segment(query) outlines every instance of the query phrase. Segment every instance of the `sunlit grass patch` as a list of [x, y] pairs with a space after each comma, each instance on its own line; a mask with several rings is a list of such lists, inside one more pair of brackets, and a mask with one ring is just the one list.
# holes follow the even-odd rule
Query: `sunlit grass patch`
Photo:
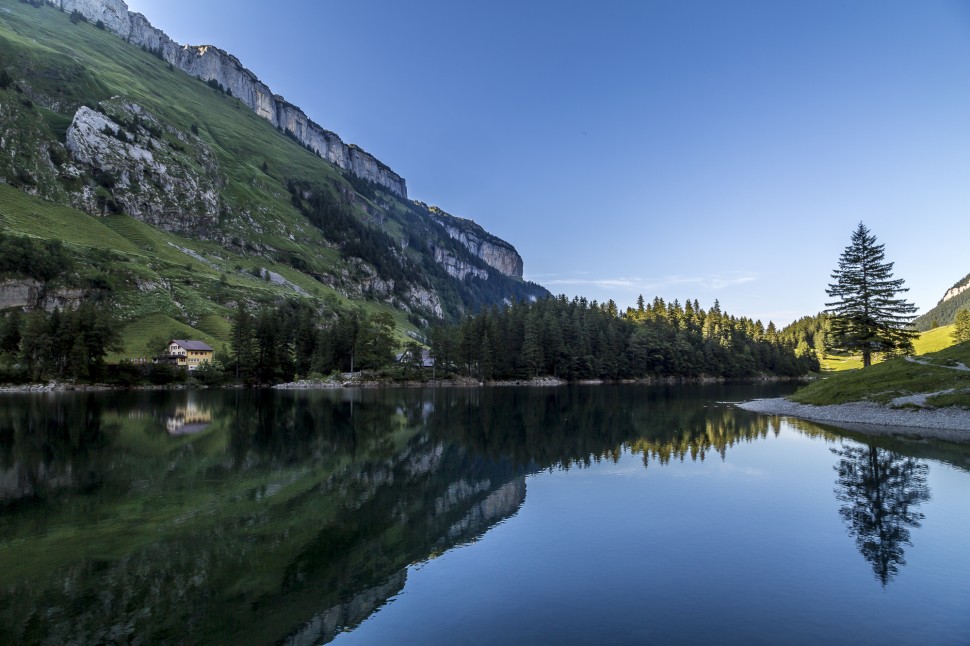
[[952, 395], [942, 395], [928, 399], [927, 404], [935, 406], [966, 405], [967, 395], [962, 393], [970, 391], [970, 372], [952, 369], [956, 363], [970, 364], [970, 343], [965, 343], [919, 357], [927, 364], [913, 362], [903, 358], [894, 358], [864, 369], [858, 369], [830, 374], [798, 391], [791, 399], [800, 403], [823, 405], [860, 401], [887, 403], [898, 397], [919, 393], [933, 393], [951, 389], [955, 391]]
[[[938, 327], [922, 333], [914, 342], [915, 355], [923, 355], [946, 349], [954, 345], [953, 335], [954, 325]], [[844, 371], [862, 368], [862, 355], [848, 355], [844, 356], [828, 355], [821, 362], [821, 369], [823, 373]], [[883, 361], [878, 355], [872, 358], [874, 364]]]
[[954, 346], [953, 333], [955, 325], [948, 325], [929, 330], [920, 334], [920, 336], [914, 343], [915, 350], [917, 355], [921, 355], [939, 351]]
[[822, 372], [836, 372], [856, 369], [862, 367], [862, 360], [861, 355], [843, 356], [837, 356], [827, 355], [821, 362], [821, 368]]

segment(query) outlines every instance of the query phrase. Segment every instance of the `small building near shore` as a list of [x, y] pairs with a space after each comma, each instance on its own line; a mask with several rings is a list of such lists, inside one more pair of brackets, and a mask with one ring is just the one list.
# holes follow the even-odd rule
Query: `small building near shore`
[[214, 349], [202, 341], [173, 339], [168, 344], [167, 353], [158, 358], [158, 362], [168, 362], [186, 368], [190, 371], [194, 371], [204, 364], [213, 362]]
[[427, 368], [434, 367], [435, 363], [434, 359], [431, 355], [430, 350], [426, 348], [420, 348], [420, 355], [412, 354], [416, 349], [404, 350], [406, 351], [396, 354], [396, 362], [401, 363], [409, 361], [414, 365]]

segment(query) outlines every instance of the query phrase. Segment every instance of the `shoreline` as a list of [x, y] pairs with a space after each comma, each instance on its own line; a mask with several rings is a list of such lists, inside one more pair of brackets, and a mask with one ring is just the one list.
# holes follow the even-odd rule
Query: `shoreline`
[[72, 392], [199, 390], [226, 389], [324, 390], [351, 388], [433, 388], [542, 387], [557, 387], [571, 385], [595, 385], [630, 384], [650, 386], [673, 385], [704, 385], [734, 383], [777, 383], [803, 380], [803, 378], [762, 375], [746, 378], [705, 377], [650, 377], [639, 379], [591, 379], [570, 381], [554, 377], [484, 381], [476, 378], [460, 377], [430, 380], [399, 380], [375, 378], [371, 375], [359, 373], [345, 373], [322, 379], [307, 379], [284, 383], [249, 386], [237, 383], [217, 385], [188, 384], [182, 383], [156, 385], [144, 384], [128, 386], [105, 384], [83, 384], [53, 381], [42, 383], [16, 384], [0, 384], [0, 394]]
[[955, 408], [938, 408], [902, 409], [869, 402], [853, 402], [833, 405], [819, 406], [795, 403], [785, 398], [755, 399], [736, 404], [737, 408], [767, 415], [784, 416], [837, 426], [844, 429], [872, 435], [916, 437], [922, 439], [939, 439], [956, 442], [970, 442], [970, 410]]

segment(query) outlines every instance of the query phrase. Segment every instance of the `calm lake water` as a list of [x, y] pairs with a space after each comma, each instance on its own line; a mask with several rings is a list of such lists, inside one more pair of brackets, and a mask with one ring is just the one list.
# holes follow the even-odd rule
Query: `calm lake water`
[[735, 409], [729, 402], [789, 392], [787, 386], [592, 387], [292, 392], [203, 392], [12, 395], [0, 399], [0, 643], [510, 644], [777, 643], [970, 644], [970, 446], [860, 436], [813, 424], [771, 418]]

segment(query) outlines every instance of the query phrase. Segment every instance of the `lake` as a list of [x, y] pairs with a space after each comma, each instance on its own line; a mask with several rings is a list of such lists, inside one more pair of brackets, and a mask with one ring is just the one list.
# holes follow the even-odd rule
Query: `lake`
[[970, 446], [892, 438], [871, 438], [823, 426], [747, 413], [730, 402], [791, 393], [792, 385], [651, 386], [626, 385], [424, 390], [117, 392], [5, 395], [0, 401], [0, 643], [507, 644], [776, 643], [969, 644], [970, 636]]

